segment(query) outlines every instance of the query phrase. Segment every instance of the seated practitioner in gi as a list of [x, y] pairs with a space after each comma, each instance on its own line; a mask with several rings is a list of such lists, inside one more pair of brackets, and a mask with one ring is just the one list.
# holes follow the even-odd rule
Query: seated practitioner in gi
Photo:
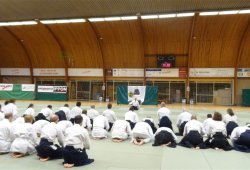
[[102, 139], [107, 138], [107, 132], [109, 128], [109, 126], [108, 119], [102, 115], [98, 115], [100, 116], [95, 117], [93, 123], [92, 137], [95, 139]]
[[65, 136], [65, 133], [66, 129], [72, 126], [73, 126], [72, 122], [67, 120], [62, 120], [58, 122], [57, 125], [56, 124], [58, 130], [60, 130]]
[[131, 136], [132, 133], [131, 128], [129, 122], [128, 122], [125, 120], [116, 120], [114, 124], [113, 125], [111, 132], [112, 140], [114, 142], [121, 142], [125, 140], [130, 136]]
[[67, 116], [67, 119], [71, 121], [73, 125], [75, 116], [83, 114], [82, 113], [81, 103], [79, 100], [77, 103], [76, 101], [76, 106], [72, 108], [69, 114], [69, 116]]
[[170, 147], [175, 148], [177, 143], [177, 137], [171, 129], [167, 127], [162, 127], [158, 128], [154, 136], [154, 142], [152, 146], [166, 146]]
[[155, 126], [154, 121], [151, 117], [147, 117], [143, 119], [143, 121], [149, 124], [152, 129], [153, 133], [154, 134], [157, 130], [157, 128]]
[[11, 122], [13, 118], [12, 113], [5, 113], [4, 117], [5, 118], [0, 121], [0, 154], [7, 153], [10, 151], [10, 147], [12, 142], [14, 139], [13, 131]]
[[39, 120], [35, 122], [31, 125], [33, 126], [35, 131], [37, 135], [37, 137], [40, 137], [41, 135], [41, 131], [44, 126], [50, 123], [49, 121], [45, 120]]
[[151, 141], [153, 141], [154, 137], [153, 132], [151, 128], [148, 123], [144, 122], [137, 122], [133, 130], [132, 131], [132, 141], [135, 145], [139, 145], [140, 146], [144, 144], [149, 143]]
[[36, 152], [35, 147], [38, 143], [38, 140], [37, 135], [33, 126], [32, 127], [33, 117], [30, 115], [25, 115], [24, 117], [25, 123], [20, 123], [16, 125], [13, 129], [13, 132], [15, 139], [11, 145], [10, 151], [12, 154], [10, 155], [14, 158], [19, 158], [27, 155], [32, 154]]
[[227, 135], [226, 130], [226, 126], [224, 122], [222, 120], [222, 116], [219, 112], [215, 112], [213, 116], [213, 122], [211, 122], [208, 132], [208, 138], [205, 142], [206, 146], [211, 148], [218, 149], [222, 149], [226, 151], [232, 150], [232, 148], [226, 138]]
[[81, 115], [83, 119], [82, 126], [86, 129], [91, 130], [92, 127], [90, 119], [87, 115], [87, 110], [83, 110]]
[[12, 121], [16, 120], [19, 116], [18, 117], [17, 107], [15, 103], [17, 101], [14, 99], [10, 99], [7, 103], [3, 108], [3, 110], [2, 110], [4, 114], [11, 113], [12, 113], [12, 119], [13, 119]]
[[103, 116], [107, 117], [107, 118], [109, 122], [110, 129], [108, 130], [110, 131], [113, 125], [113, 124], [116, 120], [117, 119], [114, 111], [111, 110], [112, 106], [111, 102], [110, 104], [109, 102], [107, 106], [108, 109], [103, 112]]
[[191, 148], [200, 149], [204, 149], [205, 147], [204, 143], [203, 142], [203, 138], [202, 136], [204, 133], [203, 127], [201, 122], [197, 121], [197, 119], [196, 115], [192, 115], [191, 120], [187, 122], [184, 128], [183, 136], [184, 136], [180, 142], [179, 145], [184, 147]]
[[184, 128], [186, 123], [191, 120], [191, 118], [192, 114], [184, 110], [177, 118], [177, 126], [179, 131], [179, 135], [183, 135]]
[[170, 121], [171, 112], [166, 106], [165, 102], [161, 102], [161, 108], [157, 111], [157, 115], [160, 121], [162, 117], [167, 116], [169, 119]]
[[87, 115], [90, 119], [92, 127], [93, 127], [93, 122], [94, 118], [95, 118], [100, 115], [98, 111], [95, 109], [95, 105], [91, 105], [89, 110], [87, 110]]
[[136, 97], [134, 100], [133, 100], [129, 103], [134, 109], [135, 110], [139, 110], [140, 106], [140, 104], [138, 100], [137, 99]]
[[213, 122], [212, 115], [213, 114], [207, 114], [207, 118], [208, 119], [204, 120], [203, 125], [203, 129], [206, 136], [207, 136], [207, 133], [209, 129], [211, 121], [212, 122]]
[[53, 112], [52, 111], [52, 107], [53, 106], [49, 105], [47, 107], [42, 109], [35, 118], [36, 121], [41, 120], [50, 120], [50, 118]]
[[[60, 108], [59, 107], [59, 112], [60, 112], [58, 116], [59, 116], [59, 120], [70, 120], [69, 116], [70, 118], [70, 109], [68, 104], [64, 104], [64, 106]], [[59, 115], [61, 115], [61, 119], [60, 116]]]
[[89, 164], [95, 161], [93, 160], [95, 159], [89, 159], [87, 153], [86, 154], [86, 149], [90, 149], [90, 140], [88, 131], [84, 128], [82, 126], [82, 120], [83, 120], [82, 116], [78, 115], [77, 115], [74, 120], [75, 121], [73, 126], [66, 129], [65, 136], [65, 146], [63, 150], [63, 157], [64, 161], [63, 163], [65, 168], [70, 168], [74, 166], [81, 166]]
[[250, 153], [250, 124], [245, 125], [247, 126], [240, 126], [235, 128], [232, 132], [230, 138], [234, 147], [235, 150], [243, 152], [247, 152]]
[[23, 115], [30, 115], [34, 118], [35, 115], [34, 104], [30, 103], [32, 104], [29, 104], [28, 108], [26, 109]]
[[40, 160], [42, 161], [46, 161], [50, 159], [50, 160], [54, 159], [58, 159], [62, 158], [62, 149], [59, 145], [55, 144], [54, 143], [57, 138], [59, 143], [62, 147], [63, 146], [63, 142], [64, 136], [61, 130], [58, 129], [56, 124], [58, 123], [59, 119], [57, 115], [52, 115], [51, 118], [51, 123], [48, 124], [43, 127], [41, 131], [41, 139], [39, 145], [35, 147], [37, 151], [37, 155], [38, 155]]
[[236, 116], [231, 108], [229, 108], [228, 110], [227, 108], [227, 113], [228, 114], [224, 115], [223, 120], [226, 124], [227, 134], [228, 138], [230, 136], [234, 128], [238, 127], [237, 120], [237, 116]]
[[129, 109], [129, 111], [125, 113], [125, 120], [128, 121], [131, 127], [131, 129], [133, 129], [135, 125], [138, 121], [138, 118], [137, 113], [134, 112], [134, 107], [131, 106]]

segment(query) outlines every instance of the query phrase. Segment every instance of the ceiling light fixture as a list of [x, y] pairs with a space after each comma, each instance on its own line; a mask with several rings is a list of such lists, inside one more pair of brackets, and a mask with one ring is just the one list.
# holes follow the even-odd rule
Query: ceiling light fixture
[[140, 17], [142, 18], [140, 19], [155, 19], [159, 17], [156, 15], [144, 15]]
[[160, 18], [171, 18], [176, 17], [176, 14], [162, 14], [157, 16]]

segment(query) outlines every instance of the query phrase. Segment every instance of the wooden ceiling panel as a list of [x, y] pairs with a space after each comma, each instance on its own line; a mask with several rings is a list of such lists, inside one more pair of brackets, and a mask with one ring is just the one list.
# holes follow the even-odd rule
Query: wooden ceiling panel
[[102, 56], [100, 47], [98, 45], [98, 41], [96, 36], [93, 30], [89, 24], [90, 23], [79, 23], [77, 24], [59, 24], [49, 25], [49, 27], [60, 42], [58, 43], [61, 43], [64, 49], [64, 57], [66, 57], [67, 58], [68, 66], [72, 68], [76, 67], [77, 68], [99, 68], [103, 67]]
[[190, 61], [190, 67], [233, 67], [237, 59], [240, 42], [243, 35], [244, 30], [248, 22], [249, 15], [229, 15], [227, 16], [199, 16], [196, 22], [194, 30], [193, 41], [191, 49], [192, 51], [192, 55]]
[[[238, 67], [241, 68], [249, 68], [250, 66], [250, 23], [248, 23], [248, 26], [244, 37], [243, 38], [239, 55], [240, 58], [239, 59]], [[250, 19], [247, 21], [250, 22]]]
[[142, 20], [143, 28], [144, 32], [145, 50], [145, 54], [147, 55], [162, 54], [187, 54], [188, 50], [189, 37], [190, 35], [192, 21], [192, 17], [188, 17], [186, 18], [176, 18], [162, 19], [158, 19]]
[[64, 59], [62, 55], [62, 52], [57, 42], [43, 24], [39, 24], [35, 26], [14, 26], [7, 28], [10, 30], [20, 39], [23, 40], [23, 43], [31, 57], [31, 61], [34, 68], [61, 68], [65, 67]]
[[9, 32], [5, 28], [1, 27], [0, 30], [0, 56], [1, 60], [0, 64], [0, 68], [21, 68], [30, 67], [28, 57], [25, 53], [20, 41], [19, 41]]
[[102, 47], [103, 52], [104, 62], [105, 68], [144, 68], [144, 56], [143, 45], [142, 34], [139, 23], [138, 21], [116, 21], [112, 22], [103, 22], [93, 23], [94, 27], [96, 27], [97, 31], [100, 36], [100, 43]]

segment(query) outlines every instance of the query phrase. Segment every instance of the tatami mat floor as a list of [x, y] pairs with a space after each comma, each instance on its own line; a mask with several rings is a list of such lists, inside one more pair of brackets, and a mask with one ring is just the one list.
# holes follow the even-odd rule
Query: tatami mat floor
[[[89, 157], [95, 159], [94, 163], [87, 166], [75, 168], [73, 169], [81, 169], [92, 170], [96, 169], [101, 170], [128, 170], [137, 169], [159, 170], [182, 169], [208, 169], [215, 170], [230, 169], [234, 170], [243, 169], [248, 170], [250, 166], [250, 154], [233, 151], [228, 151], [228, 152], [217, 150], [208, 149], [204, 150], [197, 150], [189, 149], [177, 146], [177, 148], [159, 147], [152, 147], [152, 142], [143, 146], [136, 146], [131, 144], [129, 140], [122, 143], [113, 143], [109, 138], [99, 141], [91, 140], [91, 148], [88, 152]], [[63, 168], [62, 164], [62, 160], [56, 160], [45, 162], [40, 162], [35, 154], [33, 155], [18, 159], [11, 158], [9, 154], [0, 155], [0, 170], [7, 170], [58, 170]], [[183, 109], [187, 109], [192, 113], [197, 115], [199, 120], [202, 121], [206, 118], [206, 113], [213, 113], [214, 111], [218, 111], [225, 115], [227, 107], [210, 105], [192, 105], [172, 104], [167, 106], [172, 110], [172, 114], [171, 118], [174, 126], [178, 115]], [[17, 101], [18, 111], [21, 116], [24, 111], [30, 102], [34, 103], [36, 113], [38, 113], [41, 108], [45, 107], [49, 104], [53, 105], [53, 111], [57, 111], [65, 102], [44, 101]], [[244, 125], [246, 122], [250, 122], [250, 107], [235, 107], [234, 105], [233, 109], [238, 117], [240, 125]], [[147, 116], [151, 116], [157, 122], [156, 112], [160, 106], [143, 106], [138, 113], [140, 120]], [[113, 109], [116, 113], [118, 118], [122, 119], [124, 114], [128, 109], [128, 105], [121, 105], [113, 104]], [[98, 111], [103, 112], [106, 108], [106, 103], [82, 102], [82, 109], [88, 109], [91, 104], [95, 104]], [[75, 104], [75, 102], [68, 102], [72, 108]], [[4, 101], [0, 101], [2, 105]], [[174, 129], [177, 132], [176, 126]], [[178, 140], [182, 139], [180, 136]]]

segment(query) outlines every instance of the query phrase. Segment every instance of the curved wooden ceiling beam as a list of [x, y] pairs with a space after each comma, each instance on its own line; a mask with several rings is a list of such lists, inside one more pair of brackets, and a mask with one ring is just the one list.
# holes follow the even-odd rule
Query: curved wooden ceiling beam
[[250, 29], [250, 19], [248, 19], [248, 22], [245, 28], [241, 37], [240, 42], [238, 48], [238, 53], [234, 67], [235, 71], [234, 78], [234, 99], [233, 104], [237, 103], [236, 102], [237, 89], [238, 85], [237, 78], [237, 71], [239, 66], [239, 62], [240, 62], [243, 50], [244, 41], [246, 36], [245, 36], [247, 33], [248, 29]]
[[[50, 27], [45, 24], [43, 24], [40, 22], [39, 21], [39, 25], [43, 25], [46, 30], [48, 30], [48, 31], [57, 43], [62, 53], [66, 51], [66, 50], [63, 45], [60, 41], [59, 39], [54, 33]], [[68, 64], [67, 57], [65, 57], [63, 56], [64, 61], [65, 65], [65, 77], [67, 83], [69, 81], [68, 70]]]
[[19, 43], [22, 47], [27, 57], [29, 64], [30, 71], [32, 84], [34, 83], [33, 67], [31, 59], [31, 56], [28, 51], [24, 44], [25, 42], [20, 39], [16, 34], [6, 27], [2, 27], [12, 36], [13, 36], [16, 41], [19, 42]]
[[146, 63], [145, 59], [146, 61], [145, 56], [145, 40], [144, 42], [145, 38], [145, 32], [143, 28], [142, 19], [140, 18], [138, 18], [139, 23], [141, 32], [142, 39], [142, 43], [140, 44], [142, 44], [143, 52], [142, 51], [143, 55], [143, 59], [141, 60], [145, 63], [143, 63], [144, 67], [144, 76], [143, 80], [144, 80], [143, 84], [146, 85]]

